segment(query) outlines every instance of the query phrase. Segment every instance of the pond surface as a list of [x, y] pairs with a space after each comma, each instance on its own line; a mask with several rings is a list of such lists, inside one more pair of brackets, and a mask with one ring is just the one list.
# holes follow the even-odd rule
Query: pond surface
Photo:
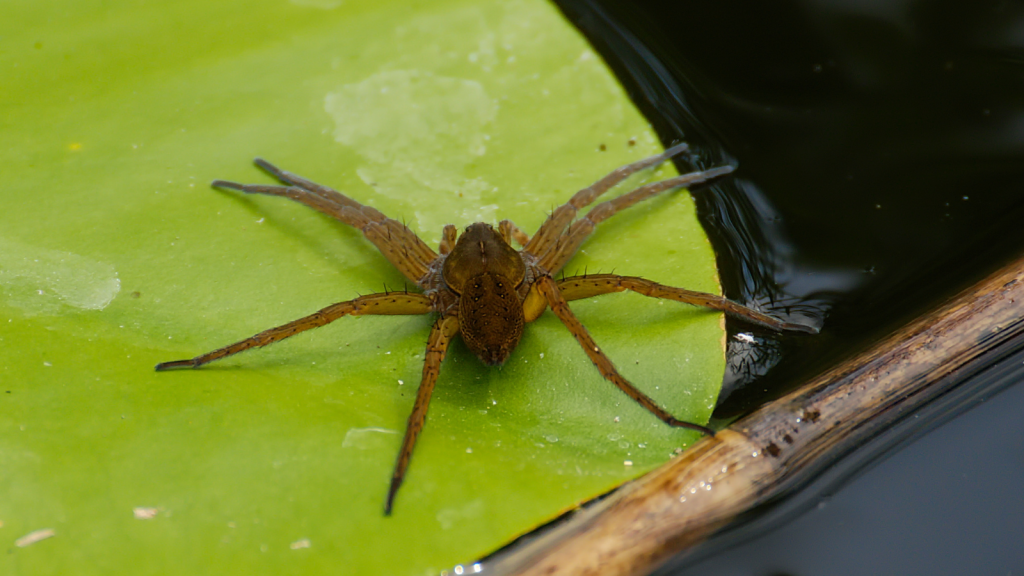
[[[729, 297], [780, 309], [797, 319], [822, 324], [820, 336], [775, 338], [758, 332], [753, 347], [731, 338], [732, 366], [715, 417], [729, 419], [781, 394], [826, 367], [866, 347], [1024, 251], [1024, 4], [1004, 1], [796, 0], [769, 3], [688, 1], [560, 0], [558, 4], [602, 53], [667, 144], [684, 138], [699, 148], [698, 165], [736, 162], [736, 177], [695, 193], [718, 253], [723, 285]], [[1015, 483], [990, 482], [995, 475], [1018, 480], [1024, 473], [1019, 415], [1024, 411], [1024, 396], [1019, 385], [873, 469], [837, 495], [832, 503], [761, 539], [702, 562], [699, 569], [678, 574], [869, 574], [909, 559], [897, 573], [964, 574], [1024, 567], [994, 531], [963, 529], [980, 522], [1017, 531], [1024, 501]], [[1021, 370], [1009, 370], [1006, 357], [986, 375], [967, 383], [990, 394], [1022, 380]], [[842, 550], [869, 550], [876, 563], [843, 560]], [[808, 549], [837, 562], [834, 566], [806, 563]], [[882, 546], [888, 535], [915, 533], [899, 546]], [[949, 542], [953, 539], [978, 554], [952, 554]], [[910, 494], [931, 507], [914, 508]], [[935, 410], [923, 420], [939, 419]]]

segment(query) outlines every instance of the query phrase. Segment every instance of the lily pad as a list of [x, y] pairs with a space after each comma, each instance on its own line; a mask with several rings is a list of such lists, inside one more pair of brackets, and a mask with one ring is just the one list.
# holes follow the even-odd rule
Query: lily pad
[[[8, 1], [0, 28], [3, 186], [0, 237], [0, 537], [11, 549], [0, 562], [3, 574], [428, 573], [474, 559], [584, 500], [658, 465], [697, 434], [668, 428], [605, 381], [550, 312], [529, 326], [520, 346], [503, 368], [486, 368], [458, 342], [444, 364], [427, 423], [391, 518], [381, 515], [388, 481], [421, 370], [430, 317], [355, 317], [194, 371], [154, 373], [155, 363], [196, 355], [360, 294], [402, 287], [403, 279], [356, 231], [288, 200], [210, 190], [211, 179], [271, 182], [250, 163], [258, 155], [404, 220], [434, 246], [444, 225], [510, 218], [530, 234], [554, 206], [619, 165], [656, 153], [661, 145], [597, 55], [551, 5], [533, 0], [487, 3], [447, 0], [416, 4], [346, 0], [121, 2]], [[630, 293], [576, 302], [572, 307], [626, 376], [681, 418], [705, 422], [714, 404], [724, 364], [720, 315]], [[686, 192], [675, 192], [637, 206], [603, 224], [566, 269], [641, 275], [694, 290], [718, 291], [713, 255]], [[18, 540], [41, 529], [53, 529], [52, 538]]]

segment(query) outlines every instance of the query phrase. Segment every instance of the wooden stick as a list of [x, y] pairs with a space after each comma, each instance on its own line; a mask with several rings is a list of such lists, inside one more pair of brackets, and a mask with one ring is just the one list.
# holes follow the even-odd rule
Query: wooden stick
[[484, 562], [484, 573], [491, 575], [597, 575], [606, 576], [647, 574], [730, 523], [738, 515], [794, 489], [855, 448], [963, 381], [954, 375], [985, 353], [1024, 333], [1024, 257], [1008, 265], [930, 313], [892, 334], [869, 351], [842, 363], [792, 393], [766, 405], [710, 438], [702, 439], [681, 456], [632, 483], [543, 536]]

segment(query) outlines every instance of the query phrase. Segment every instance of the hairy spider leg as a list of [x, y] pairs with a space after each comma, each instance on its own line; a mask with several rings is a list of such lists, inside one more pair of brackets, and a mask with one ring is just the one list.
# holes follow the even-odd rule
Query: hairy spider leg
[[195, 368], [216, 360], [256, 347], [263, 347], [302, 332], [325, 325], [344, 316], [379, 315], [415, 315], [424, 314], [434, 311], [430, 299], [420, 294], [396, 292], [365, 295], [352, 300], [331, 305], [310, 315], [271, 329], [259, 333], [251, 337], [191, 359], [166, 362], [157, 365], [155, 370], [160, 371], [178, 368]]
[[218, 179], [211, 184], [216, 187], [226, 188], [249, 193], [287, 197], [335, 218], [360, 230], [400, 272], [419, 286], [431, 264], [438, 255], [401, 222], [387, 217], [376, 209], [361, 204], [329, 188], [309, 181], [279, 169], [260, 159], [256, 159], [257, 164], [283, 181], [297, 185], [285, 186], [263, 185], [247, 185]]
[[409, 417], [401, 448], [394, 469], [384, 509], [385, 516], [391, 514], [395, 496], [403, 481], [418, 436], [424, 426], [431, 396], [450, 342], [459, 329], [459, 322], [457, 316], [445, 316], [433, 324], [428, 340], [421, 381], [413, 409]]
[[[335, 218], [360, 230], [396, 268], [408, 279], [422, 287], [421, 282], [436, 254], [402, 224], [392, 219], [387, 218], [373, 208], [367, 207], [360, 209], [340, 205], [322, 196], [296, 186], [248, 185], [225, 181], [217, 180], [212, 183], [215, 187], [231, 189], [253, 194], [261, 194], [287, 197]], [[416, 242], [407, 242], [412, 238], [417, 238]]]
[[329, 187], [311, 181], [293, 173], [281, 169], [267, 161], [261, 158], [255, 158], [254, 163], [268, 173], [284, 183], [302, 188], [333, 202], [341, 206], [348, 206], [353, 208], [360, 209], [365, 206]]
[[706, 427], [677, 419], [619, 374], [610, 360], [599, 348], [587, 330], [571, 311], [566, 300], [562, 295], [556, 282], [549, 276], [542, 276], [536, 281], [536, 285], [552, 310], [572, 334], [604, 378], [611, 382], [628, 396], [670, 426], [692, 429], [708, 435], [714, 435], [714, 431]]
[[557, 286], [565, 300], [569, 301], [628, 290], [653, 298], [666, 299], [720, 311], [744, 321], [777, 331], [796, 331], [815, 334], [819, 331], [814, 327], [782, 321], [753, 309], [738, 304], [721, 296], [663, 285], [643, 278], [608, 274], [596, 274], [594, 275], [567, 277], [557, 282]]
[[618, 168], [588, 187], [580, 190], [566, 203], [555, 209], [537, 231], [524, 248], [527, 252], [538, 256], [548, 252], [567, 226], [571, 223], [578, 210], [588, 205], [601, 195], [633, 174], [651, 166], [659, 164], [672, 157], [688, 150], [687, 143], [681, 143], [661, 153]]
[[438, 255], [403, 223], [387, 217], [376, 209], [362, 204], [329, 187], [311, 181], [293, 173], [281, 169], [261, 158], [256, 158], [254, 162], [263, 169], [283, 182], [298, 186], [344, 206], [349, 206], [358, 210], [370, 217], [375, 223], [386, 223], [391, 233], [405, 246], [413, 248], [415, 254], [421, 262], [429, 265]]
[[703, 171], [690, 173], [645, 185], [623, 195], [596, 205], [583, 218], [572, 223], [546, 253], [533, 253], [540, 258], [539, 265], [552, 274], [556, 274], [572, 257], [593, 231], [597, 224], [623, 210], [665, 191], [685, 186], [695, 185], [731, 173], [734, 169], [730, 166], [722, 166]]
[[499, 222], [499, 233], [510, 246], [513, 240], [522, 247], [525, 247], [529, 241], [529, 236], [524, 232], [510, 220], [506, 219]]

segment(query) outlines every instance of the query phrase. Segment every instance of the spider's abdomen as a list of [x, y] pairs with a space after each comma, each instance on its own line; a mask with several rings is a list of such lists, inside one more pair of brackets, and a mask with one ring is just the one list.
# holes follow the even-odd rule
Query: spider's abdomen
[[499, 274], [484, 272], [471, 278], [464, 284], [459, 305], [459, 322], [461, 335], [467, 346], [475, 354], [487, 365], [498, 365], [505, 362], [517, 345], [522, 335], [525, 322], [522, 304], [511, 281]]

